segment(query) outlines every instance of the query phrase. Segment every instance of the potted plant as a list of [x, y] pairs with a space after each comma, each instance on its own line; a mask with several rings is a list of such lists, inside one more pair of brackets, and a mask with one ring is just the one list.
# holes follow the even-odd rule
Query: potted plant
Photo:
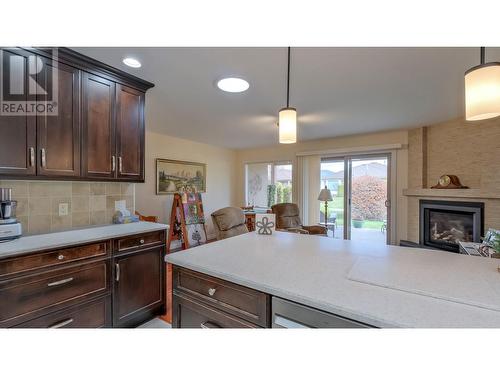
[[493, 258], [500, 258], [500, 237], [497, 232], [497, 234], [493, 236], [492, 237], [490, 241], [491, 241], [491, 247], [494, 251], [494, 253], [490, 256]]
[[357, 212], [353, 212], [351, 221], [354, 228], [361, 228], [363, 227], [364, 219], [363, 215], [361, 213]]

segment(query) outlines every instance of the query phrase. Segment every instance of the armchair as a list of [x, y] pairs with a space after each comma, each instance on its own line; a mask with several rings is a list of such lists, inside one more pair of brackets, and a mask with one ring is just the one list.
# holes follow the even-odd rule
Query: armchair
[[298, 233], [316, 235], [320, 235], [327, 236], [327, 230], [325, 227], [318, 225], [306, 226], [302, 225], [299, 215], [299, 209], [297, 205], [292, 203], [280, 203], [272, 206], [271, 208], [272, 212], [276, 215], [276, 230], [283, 230]]

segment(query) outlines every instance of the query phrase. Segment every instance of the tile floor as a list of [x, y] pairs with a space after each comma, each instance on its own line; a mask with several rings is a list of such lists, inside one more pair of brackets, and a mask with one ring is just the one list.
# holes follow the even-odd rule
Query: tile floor
[[158, 318], [155, 318], [145, 323], [138, 327], [136, 328], [171, 328], [171, 325], [163, 320]]

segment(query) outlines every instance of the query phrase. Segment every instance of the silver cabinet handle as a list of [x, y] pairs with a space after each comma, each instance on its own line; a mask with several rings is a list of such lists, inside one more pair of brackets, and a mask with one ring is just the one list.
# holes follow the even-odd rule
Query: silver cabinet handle
[[58, 323], [52, 325], [47, 328], [61, 328], [70, 324], [75, 320], [73, 318], [69, 318], [69, 319], [62, 321]]
[[200, 323], [200, 328], [206, 329], [221, 328], [222, 328], [221, 326], [215, 323], [208, 321]]
[[139, 240], [140, 244], [144, 244], [145, 240], [144, 239], [140, 239], [140, 242]]
[[30, 147], [29, 149], [30, 159], [30, 165], [32, 168], [35, 164], [35, 152], [34, 147]]
[[120, 266], [117, 262], [115, 265], [115, 280], [118, 281], [119, 281], [120, 277]]
[[216, 293], [216, 288], [210, 288], [208, 289], [208, 293], [211, 297], [212, 296]]
[[75, 278], [71, 277], [69, 278], [68, 278], [53, 282], [47, 284], [48, 287], [51, 287], [65, 284], [70, 282], [74, 280], [74, 279]]
[[64, 260], [65, 256], [64, 258], [64, 255], [60, 254], [61, 255], [58, 255], [57, 259], [60, 260]]
[[41, 163], [43, 168], [46, 168], [46, 152], [45, 148], [42, 148], [41, 151]]
[[118, 158], [119, 170], [119, 172], [122, 173], [122, 158], [120, 155]]
[[113, 154], [112, 159], [112, 171], [114, 172], [116, 169], [116, 158]]

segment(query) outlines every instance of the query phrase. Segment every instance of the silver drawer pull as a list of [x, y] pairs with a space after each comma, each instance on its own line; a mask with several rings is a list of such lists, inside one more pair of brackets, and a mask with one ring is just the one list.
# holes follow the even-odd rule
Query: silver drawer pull
[[210, 288], [208, 289], [208, 293], [211, 297], [212, 296], [216, 293], [216, 288]]
[[222, 328], [221, 326], [215, 323], [208, 321], [200, 323], [200, 328], [207, 329]]
[[41, 151], [41, 163], [43, 168], [46, 168], [46, 152], [45, 148], [42, 148]]
[[65, 256], [64, 258], [64, 255], [60, 254], [61, 255], [58, 255], [57, 259], [60, 260], [64, 260]]
[[69, 319], [62, 321], [58, 323], [52, 325], [47, 328], [61, 328], [70, 324], [75, 320], [73, 318], [69, 318]]
[[74, 279], [75, 278], [71, 277], [69, 278], [68, 278], [53, 282], [47, 284], [48, 287], [56, 286], [65, 284], [70, 282], [74, 280]]
[[140, 239], [140, 242], [139, 240], [140, 244], [144, 244], [145, 240], [144, 239]]
[[34, 147], [30, 147], [29, 149], [30, 157], [30, 165], [31, 167], [35, 166], [35, 152]]

